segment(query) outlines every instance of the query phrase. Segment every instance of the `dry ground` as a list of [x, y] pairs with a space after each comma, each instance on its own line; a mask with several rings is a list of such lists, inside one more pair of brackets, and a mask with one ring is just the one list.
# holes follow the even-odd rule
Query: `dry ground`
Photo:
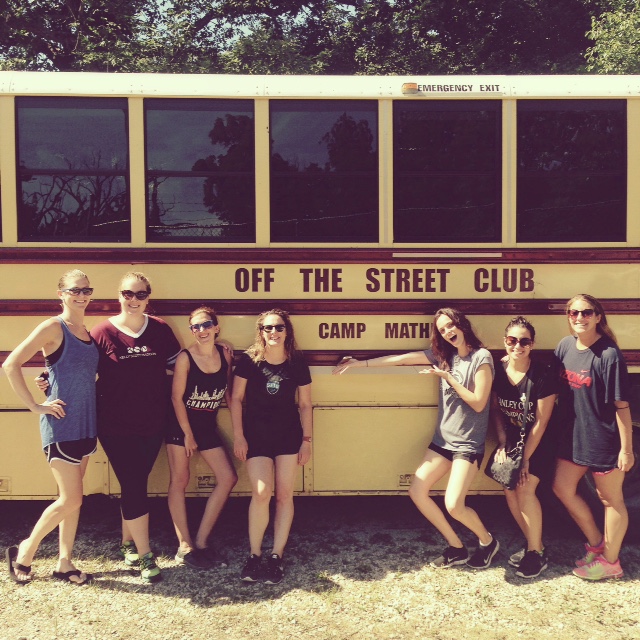
[[[232, 499], [213, 535], [229, 560], [229, 568], [200, 572], [176, 565], [173, 559], [176, 544], [164, 500], [155, 500], [151, 523], [154, 548], [158, 552], [165, 580], [149, 587], [115, 558], [119, 528], [117, 502], [97, 495], [85, 500], [76, 550], [81, 568], [98, 574], [95, 583], [79, 588], [48, 578], [55, 564], [56, 538], [47, 537], [33, 566], [37, 579], [27, 587], [14, 586], [3, 569], [0, 581], [1, 611], [0, 640], [100, 639], [177, 640], [268, 638], [349, 639], [391, 638], [476, 639], [640, 639], [640, 549], [637, 542], [625, 544], [622, 559], [626, 574], [624, 579], [602, 583], [586, 583], [570, 575], [572, 560], [580, 553], [581, 540], [575, 529], [549, 513], [546, 538], [551, 560], [550, 569], [534, 581], [519, 580], [507, 563], [508, 557], [522, 542], [501, 498], [477, 497], [470, 499], [501, 542], [502, 549], [490, 570], [476, 572], [463, 568], [436, 571], [427, 564], [443, 546], [441, 538], [424, 522], [406, 497], [298, 498], [296, 518], [286, 557], [286, 580], [279, 585], [245, 584], [237, 578], [247, 550], [246, 521], [247, 499]], [[44, 506], [39, 502], [0, 502], [0, 545], [2, 549], [24, 537]], [[189, 510], [195, 522], [204, 504], [192, 499]], [[462, 531], [463, 539], [473, 546], [473, 539]]]

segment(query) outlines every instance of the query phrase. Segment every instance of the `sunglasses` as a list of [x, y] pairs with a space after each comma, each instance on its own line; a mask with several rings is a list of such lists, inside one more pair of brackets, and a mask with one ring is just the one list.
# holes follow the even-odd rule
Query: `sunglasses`
[[514, 347], [518, 344], [524, 348], [531, 346], [533, 344], [533, 340], [529, 338], [521, 338], [519, 339], [515, 337], [511, 336], [507, 336], [505, 339], [505, 344], [510, 347]]
[[269, 333], [273, 331], [274, 330], [279, 333], [283, 332], [285, 330], [286, 326], [287, 325], [281, 324], [277, 324], [279, 325], [261, 325], [260, 329]]
[[567, 314], [570, 318], [574, 319], [578, 318], [581, 313], [583, 318], [590, 318], [594, 315], [595, 311], [593, 309], [577, 310], [572, 309], [568, 311], [567, 310]]
[[196, 333], [202, 330], [206, 330], [209, 329], [214, 326], [215, 323], [211, 320], [202, 323], [198, 323], [190, 325], [190, 330], [194, 333]]
[[94, 289], [90, 287], [82, 287], [84, 288], [76, 287], [71, 288], [63, 289], [62, 288], [61, 292], [65, 292], [70, 294], [74, 296], [77, 296], [81, 294], [88, 296], [93, 294]]
[[124, 290], [119, 293], [127, 300], [132, 300], [135, 298], [140, 301], [145, 300], [150, 296], [150, 293], [146, 291], [139, 291], [135, 292], [130, 290]]

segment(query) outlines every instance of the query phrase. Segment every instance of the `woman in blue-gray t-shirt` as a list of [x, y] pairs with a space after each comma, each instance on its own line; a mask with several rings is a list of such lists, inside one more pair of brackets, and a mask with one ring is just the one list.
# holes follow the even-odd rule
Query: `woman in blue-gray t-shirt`
[[[579, 577], [592, 580], [621, 577], [623, 573], [618, 556], [628, 524], [628, 516], [623, 497], [622, 489], [625, 473], [633, 467], [632, 427], [629, 403], [630, 389], [626, 364], [599, 301], [588, 294], [579, 294], [567, 302], [566, 311], [571, 335], [562, 339], [555, 352], [560, 364], [563, 387], [560, 395], [559, 414], [563, 422], [564, 431], [560, 442], [554, 487], [554, 491], [586, 537], [584, 557], [578, 560], [573, 573]], [[604, 536], [600, 530], [587, 503], [577, 493], [577, 486], [581, 478], [590, 470], [605, 511]]]
[[[39, 324], [33, 331], [5, 360], [3, 368], [13, 389], [30, 411], [40, 415], [40, 427], [43, 449], [57, 484], [60, 496], [41, 515], [29, 537], [6, 551], [7, 566], [10, 578], [23, 585], [31, 581], [31, 563], [42, 539], [56, 527], [60, 526], [59, 557], [53, 577], [73, 584], [85, 584], [92, 576], [77, 569], [72, 561], [72, 552], [83, 494], [82, 480], [90, 455], [96, 451], [96, 400], [95, 385], [99, 355], [96, 345], [84, 325], [85, 311], [90, 301], [93, 290], [86, 275], [77, 269], [66, 273], [60, 279], [57, 293], [62, 309], [60, 314]], [[49, 382], [48, 399], [43, 402], [36, 402], [26, 385], [21, 369], [38, 351], [42, 351], [46, 361]]]
[[[399, 365], [430, 365], [423, 373], [438, 376], [440, 397], [436, 429], [431, 443], [420, 466], [415, 473], [409, 492], [411, 498], [422, 513], [441, 533], [449, 545], [431, 564], [438, 569], [466, 563], [470, 568], [481, 569], [489, 567], [500, 546], [488, 531], [475, 511], [465, 504], [466, 495], [482, 461], [489, 416], [489, 401], [494, 370], [492, 357], [475, 334], [469, 320], [459, 311], [445, 307], [436, 312], [433, 323], [434, 329], [430, 350], [382, 357], [364, 361], [349, 358], [340, 363], [332, 373], [339, 374], [352, 367], [372, 367]], [[479, 537], [478, 549], [471, 556], [442, 511], [429, 495], [431, 488], [449, 472], [450, 476], [445, 495], [445, 505], [449, 513]]]

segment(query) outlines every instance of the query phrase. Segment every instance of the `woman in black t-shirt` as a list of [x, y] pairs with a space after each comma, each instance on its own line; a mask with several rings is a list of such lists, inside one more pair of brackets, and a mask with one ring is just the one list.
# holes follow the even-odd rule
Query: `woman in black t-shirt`
[[[597, 580], [624, 576], [618, 556], [628, 525], [628, 515], [623, 496], [622, 487], [625, 475], [633, 466], [632, 427], [629, 399], [630, 388], [626, 364], [607, 321], [604, 310], [598, 300], [587, 294], [578, 294], [565, 305], [571, 335], [560, 341], [555, 353], [562, 366], [563, 387], [561, 391], [559, 407], [565, 431], [561, 441], [554, 484], [554, 491], [587, 539], [584, 557], [576, 561], [575, 575], [584, 579]], [[604, 506], [604, 535], [600, 530], [587, 503], [577, 493], [577, 486], [582, 477], [590, 470], [599, 496]]]
[[[174, 411], [165, 438], [170, 471], [170, 483], [168, 493], [168, 504], [179, 542], [179, 547], [175, 557], [178, 563], [204, 570], [214, 564], [225, 564], [222, 558], [208, 541], [211, 532], [230, 493], [237, 481], [237, 475], [225, 448], [217, 426], [217, 413], [223, 399], [230, 405], [230, 388], [232, 353], [216, 343], [220, 329], [215, 311], [207, 306], [197, 308], [190, 315], [188, 324], [196, 342], [179, 354], [176, 361], [172, 387], [172, 400]], [[190, 536], [187, 518], [185, 492], [190, 480], [190, 459], [197, 450], [216, 477], [216, 485], [209, 496], [195, 539]]]
[[[293, 327], [287, 312], [277, 309], [260, 314], [257, 321], [255, 343], [242, 355], [235, 372], [233, 392], [230, 406], [234, 433], [234, 451], [239, 460], [245, 460], [252, 488], [252, 498], [249, 509], [249, 533], [251, 553], [241, 573], [241, 580], [252, 582], [263, 577], [261, 551], [263, 537], [269, 521], [269, 504], [275, 480], [276, 507], [274, 522], [274, 542], [264, 575], [265, 582], [272, 584], [280, 582], [283, 577], [282, 558], [293, 518], [293, 491], [299, 467], [307, 463], [311, 455], [312, 416], [310, 371], [302, 356], [296, 349]], [[246, 397], [246, 405], [243, 412], [242, 403]]]
[[[493, 415], [500, 446], [498, 459], [502, 458], [519, 444], [523, 418], [526, 414], [526, 424], [522, 465], [520, 479], [515, 490], [504, 489], [510, 511], [526, 538], [526, 546], [510, 557], [509, 564], [517, 568], [516, 576], [533, 579], [548, 567], [542, 543], [542, 510], [536, 492], [540, 479], [553, 471], [553, 455], [544, 435], [553, 410], [558, 390], [557, 377], [549, 367], [532, 359], [531, 352], [534, 345], [535, 329], [523, 316], [517, 316], [506, 326], [504, 341], [508, 359], [497, 366], [492, 391]], [[528, 389], [529, 393], [528, 407], [524, 407]]]

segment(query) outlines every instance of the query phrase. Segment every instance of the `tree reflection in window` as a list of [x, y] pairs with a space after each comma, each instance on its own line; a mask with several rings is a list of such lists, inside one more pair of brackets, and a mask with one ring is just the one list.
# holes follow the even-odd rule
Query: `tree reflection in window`
[[272, 155], [271, 160], [271, 240], [283, 242], [374, 242], [378, 240], [377, 103], [370, 101], [284, 101], [271, 102]]
[[17, 98], [17, 118], [19, 205], [18, 236], [20, 241], [45, 241], [63, 238], [71, 242], [102, 241], [128, 241], [130, 237], [130, 212], [128, 186], [128, 152], [126, 100], [116, 99], [67, 98]]
[[149, 240], [162, 240], [198, 242], [255, 242], [255, 138], [252, 100], [207, 100], [153, 99], [145, 101], [147, 158], [147, 236]]

